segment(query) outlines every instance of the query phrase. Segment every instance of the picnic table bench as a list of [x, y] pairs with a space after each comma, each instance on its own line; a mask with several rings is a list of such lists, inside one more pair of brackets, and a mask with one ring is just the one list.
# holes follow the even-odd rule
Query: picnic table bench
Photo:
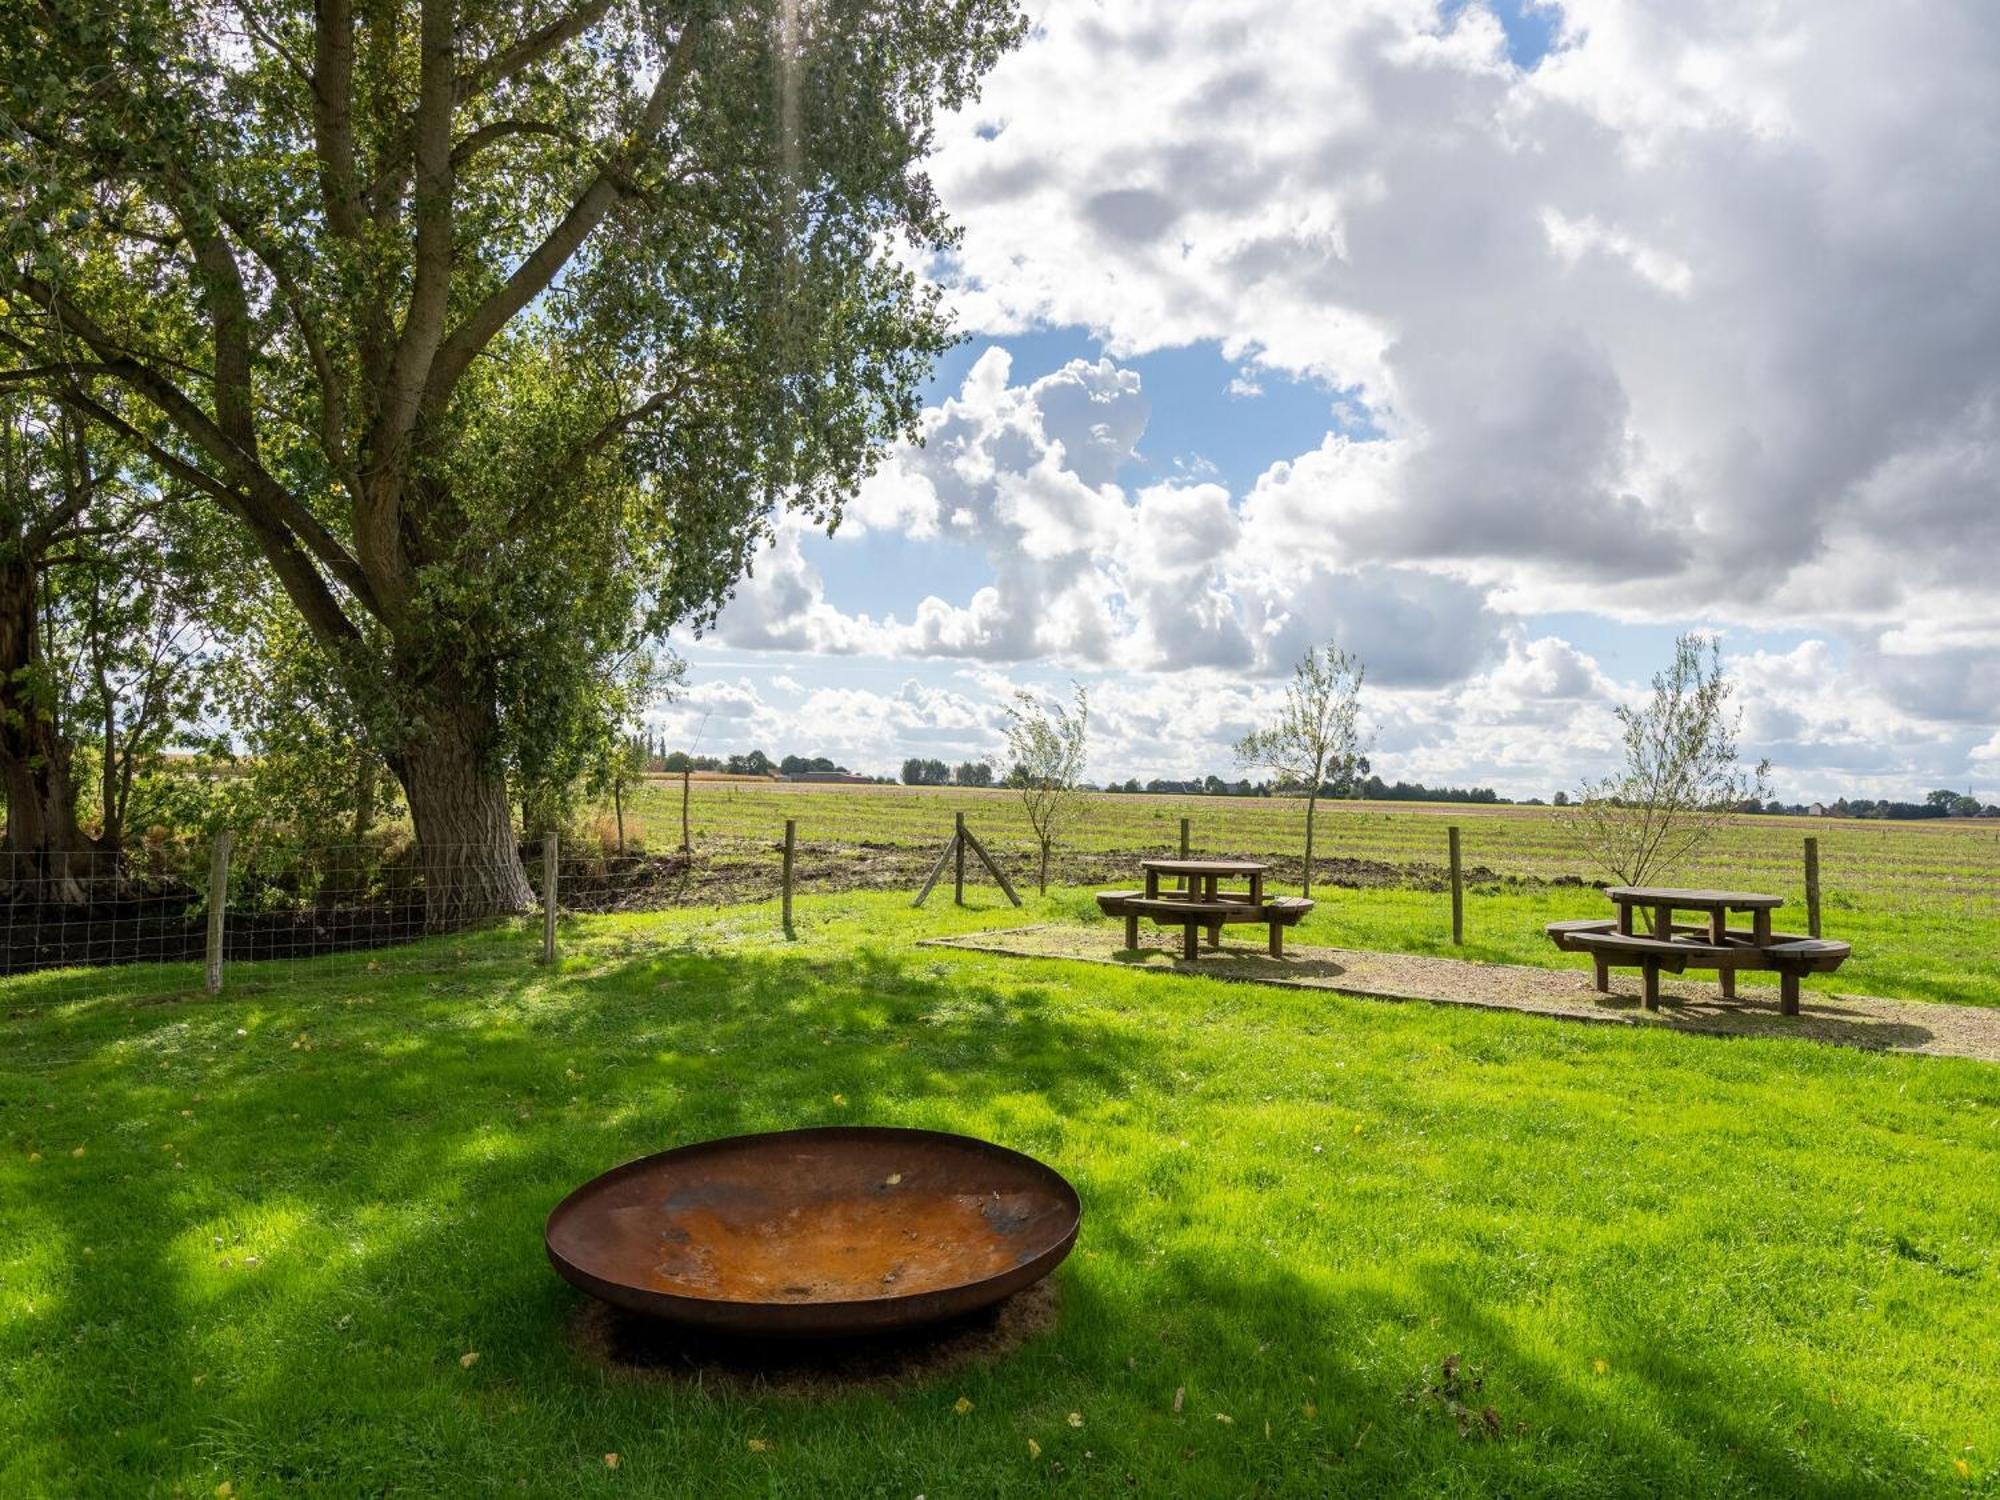
[[[1143, 890], [1105, 891], [1096, 896], [1104, 914], [1124, 918], [1126, 949], [1138, 948], [1138, 923], [1143, 917], [1160, 926], [1179, 926], [1184, 930], [1183, 957], [1190, 962], [1198, 957], [1198, 935], [1205, 930], [1210, 948], [1219, 947], [1222, 926], [1233, 924], [1266, 924], [1271, 956], [1283, 957], [1282, 932], [1309, 912], [1315, 903], [1304, 897], [1264, 897], [1263, 876], [1269, 866], [1253, 861], [1178, 859], [1151, 859], [1140, 862], [1146, 881]], [[1241, 879], [1246, 889], [1224, 889], [1221, 882]], [[1178, 888], [1162, 890], [1163, 878], [1178, 880]]]
[[[1690, 967], [1715, 969], [1723, 998], [1735, 998], [1735, 974], [1746, 969], [1776, 972], [1780, 978], [1780, 1013], [1799, 1014], [1802, 979], [1808, 975], [1835, 971], [1852, 952], [1848, 943], [1772, 931], [1771, 912], [1783, 903], [1781, 897], [1755, 893], [1671, 888], [1613, 887], [1606, 892], [1618, 911], [1614, 918], [1560, 921], [1547, 924], [1544, 931], [1562, 952], [1588, 952], [1594, 961], [1597, 990], [1608, 993], [1611, 967], [1636, 966], [1642, 971], [1644, 1008], [1658, 1010], [1660, 972], [1680, 974]], [[1652, 911], [1654, 930], [1650, 936], [1635, 931], [1634, 912]], [[1727, 915], [1736, 910], [1751, 914], [1750, 928], [1730, 927]], [[1700, 922], [1675, 923], [1676, 910], [1701, 913]]]

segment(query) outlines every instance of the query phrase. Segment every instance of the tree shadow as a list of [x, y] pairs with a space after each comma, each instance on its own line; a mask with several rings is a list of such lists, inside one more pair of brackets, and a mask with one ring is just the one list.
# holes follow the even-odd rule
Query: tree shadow
[[[16, 1418], [36, 1441], [13, 1458], [91, 1489], [91, 1476], [120, 1472], [165, 1487], [180, 1453], [221, 1429], [277, 1483], [356, 1483], [345, 1427], [374, 1424], [403, 1449], [438, 1412], [401, 1414], [372, 1393], [371, 1368], [416, 1359], [436, 1364], [465, 1352], [570, 1389], [579, 1372], [563, 1330], [579, 1299], [543, 1263], [542, 1221], [564, 1193], [618, 1162], [692, 1140], [814, 1123], [897, 1123], [978, 1134], [1059, 1162], [1069, 1119], [1156, 1067], [1161, 1041], [1130, 1020], [1069, 1015], [1044, 986], [996, 987], [919, 952], [704, 951], [693, 946], [625, 953], [559, 979], [506, 955], [461, 967], [376, 974], [361, 960], [314, 986], [309, 1000], [250, 982], [220, 1001], [164, 1008], [128, 992], [40, 1024], [64, 1039], [72, 1079], [129, 1140], [94, 1144], [65, 1185], [39, 1177], [12, 1212], [60, 1267], [50, 1290], [9, 1326], [7, 1340], [38, 1372]], [[194, 1056], [161, 1073], [147, 1041], [171, 1037]], [[70, 1467], [111, 1427], [88, 1471]], [[478, 1481], [436, 1472], [439, 1493]], [[231, 1370], [216, 1339], [245, 1351]], [[401, 1481], [423, 1487], [421, 1455]]]
[[[162, 1010], [128, 996], [75, 1021], [80, 1086], [130, 1129], [130, 1148], [92, 1155], [90, 1192], [40, 1188], [17, 1209], [69, 1255], [61, 1288], [8, 1331], [37, 1376], [17, 1420], [39, 1446], [26, 1473], [67, 1476], [70, 1489], [170, 1488], [187, 1453], [221, 1453], [277, 1487], [460, 1493], [511, 1485], [518, 1454], [574, 1450], [587, 1433], [668, 1430], [693, 1455], [716, 1434], [742, 1452], [739, 1414], [789, 1399], [783, 1390], [632, 1386], [579, 1354], [568, 1332], [583, 1300], [542, 1263], [543, 1218], [562, 1194], [617, 1162], [694, 1139], [813, 1123], [902, 1123], [988, 1135], [1060, 1166], [1092, 1149], [1098, 1110], [1142, 1079], [1173, 1097], [1176, 1034], [1139, 1011], [1080, 1011], [1042, 984], [999, 986], [929, 950], [865, 947], [855, 952], [704, 948], [699, 931], [678, 942], [611, 943], [551, 975], [498, 948], [458, 965], [377, 973], [355, 960], [301, 997], [250, 986], [251, 999]], [[1185, 1214], [1201, 1214], [1196, 1183], [1179, 1191], [1137, 1162], [1087, 1179], [1083, 1240], [1059, 1277], [1061, 1319], [1005, 1356], [1037, 1380], [1150, 1393], [1135, 1429], [1090, 1440], [1156, 1492], [1534, 1493], [1558, 1486], [1611, 1494], [1721, 1487], [1809, 1495], [1866, 1487], [1818, 1445], [1802, 1460], [1774, 1436], [1770, 1411], [1803, 1409], [1815, 1394], [1773, 1355], [1757, 1362], [1758, 1405], [1743, 1400], [1744, 1383], [1665, 1343], [1622, 1362], [1614, 1383], [1520, 1333], [1508, 1312], [1438, 1265], [1288, 1266], [1242, 1224], [1198, 1223], [1206, 1249], [1148, 1243], [1138, 1195], [1180, 1191]], [[1910, 1440], [1854, 1407], [1836, 1420], [1882, 1489], [1925, 1487]], [[1481, 1367], [1502, 1431], [1439, 1375], [1449, 1352]], [[893, 1444], [896, 1430], [861, 1422], [885, 1394], [871, 1385], [827, 1441]], [[147, 1042], [172, 1034], [198, 1054], [160, 1077]], [[1190, 1365], [1218, 1382], [1169, 1406]], [[178, 1153], [202, 1165], [198, 1183], [171, 1167]], [[465, 1451], [465, 1431], [490, 1434], [493, 1448]]]

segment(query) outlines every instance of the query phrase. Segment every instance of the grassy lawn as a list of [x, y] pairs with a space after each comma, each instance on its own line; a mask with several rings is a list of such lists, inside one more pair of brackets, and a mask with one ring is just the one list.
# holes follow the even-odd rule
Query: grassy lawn
[[[299, 967], [237, 968], [223, 999], [199, 998], [191, 969], [12, 980], [0, 1022], [0, 1495], [453, 1493], [952, 1496], [1010, 1494], [2000, 1494], [2000, 1068], [1779, 1042], [1733, 1042], [919, 949], [916, 937], [1024, 919], [1008, 909], [909, 911], [907, 893], [810, 898], [790, 944], [767, 906], [569, 922], [559, 971], [535, 969], [526, 933], [511, 929]], [[1078, 1185], [1086, 1216], [1052, 1331], [1002, 1362], [901, 1389], [815, 1402], [605, 1376], [564, 1342], [577, 1297], [542, 1260], [541, 1220], [566, 1189], [617, 1161], [690, 1138], [838, 1120], [912, 1124], [982, 1134], [1043, 1157]], [[1389, 890], [1316, 914], [1304, 941], [1434, 944], [1435, 897]], [[1477, 956], [1530, 957], [1534, 943], [1482, 908], [1471, 902]], [[1470, 1436], [1438, 1386], [1458, 1355]], [[1089, 899], [1069, 891], [1025, 916], [1073, 914]], [[1908, 985], [1960, 983], [1910, 963]], [[1853, 986], [1897, 993], [1890, 970]]]

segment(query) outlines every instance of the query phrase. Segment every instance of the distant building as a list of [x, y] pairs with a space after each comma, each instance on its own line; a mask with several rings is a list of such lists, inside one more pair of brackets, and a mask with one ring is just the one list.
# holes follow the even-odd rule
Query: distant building
[[1827, 815], [1827, 810], [1824, 804], [1815, 801], [1806, 808], [1806, 816], [1817, 817], [1823, 817]]

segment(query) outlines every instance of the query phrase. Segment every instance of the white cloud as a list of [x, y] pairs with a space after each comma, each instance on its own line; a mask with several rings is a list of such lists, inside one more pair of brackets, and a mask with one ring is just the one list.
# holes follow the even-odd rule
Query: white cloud
[[[1080, 323], [1126, 354], [1211, 338], [1263, 368], [1312, 374], [1360, 394], [1395, 443], [1388, 452], [1322, 452], [1317, 461], [1349, 482], [1303, 512], [1292, 532], [1334, 530], [1345, 562], [1454, 561], [1525, 608], [1601, 607], [1614, 580], [1618, 608], [1663, 619], [1707, 608], [1762, 622], [1888, 620], [1933, 605], [1914, 585], [1990, 555], [1999, 538], [2000, 282], [1984, 271], [2000, 226], [2000, 190], [1983, 166], [2000, 134], [2000, 10], [1967, 1], [1925, 7], [1922, 22], [1868, 1], [1743, 5], [1727, 0], [1569, 0], [1556, 50], [1527, 73], [1509, 63], [1498, 23], [1476, 3], [1447, 20], [1426, 0], [1320, 5], [1251, 0], [1217, 14], [1152, 0], [1111, 7], [1055, 0], [1022, 53], [1003, 62], [977, 105], [943, 135], [935, 175], [967, 238], [946, 279], [974, 327]], [[1939, 550], [1938, 532], [1983, 545]]]
[[[2000, 706], [2000, 283], [1987, 266], [2000, 235], [2000, 9], [1958, 0], [1907, 10], [1856, 0], [1568, 0], [1554, 51], [1528, 72], [1510, 63], [1501, 27], [1477, 0], [1444, 19], [1435, 0], [1246, 0], [1217, 11], [1153, 0], [1050, 0], [1030, 41], [941, 134], [932, 174], [965, 242], [937, 275], [970, 328], [991, 333], [1076, 324], [1097, 332], [1108, 355], [1017, 386], [1005, 351], [989, 350], [926, 421], [927, 446], [898, 451], [850, 507], [850, 529], [956, 540], [984, 554], [988, 576], [955, 590], [909, 579], [892, 606], [832, 600], [796, 534], [783, 534], [721, 626], [732, 645], [1133, 673], [1131, 693], [1105, 679], [1107, 725], [1137, 757], [1168, 701], [1183, 743], [1219, 750], [1262, 691], [1304, 643], [1335, 634], [1371, 661], [1385, 762], [1424, 779], [1508, 778], [1519, 790], [1564, 786], [1611, 747], [1609, 704], [1628, 693], [1572, 642], [1523, 629], [1522, 617], [1556, 612], [1807, 637], [1797, 648], [1742, 657], [1746, 728], [1814, 793], [1908, 791], [1895, 778], [1994, 767]], [[1250, 423], [1270, 374], [1318, 379], [1357, 415], [1234, 494], [1196, 470], [1135, 491], [1117, 482], [1144, 440], [1151, 407], [1130, 357], [1212, 339], [1236, 370], [1216, 399]], [[1144, 673], [1170, 663], [1211, 676], [1203, 693], [1164, 693]]]

